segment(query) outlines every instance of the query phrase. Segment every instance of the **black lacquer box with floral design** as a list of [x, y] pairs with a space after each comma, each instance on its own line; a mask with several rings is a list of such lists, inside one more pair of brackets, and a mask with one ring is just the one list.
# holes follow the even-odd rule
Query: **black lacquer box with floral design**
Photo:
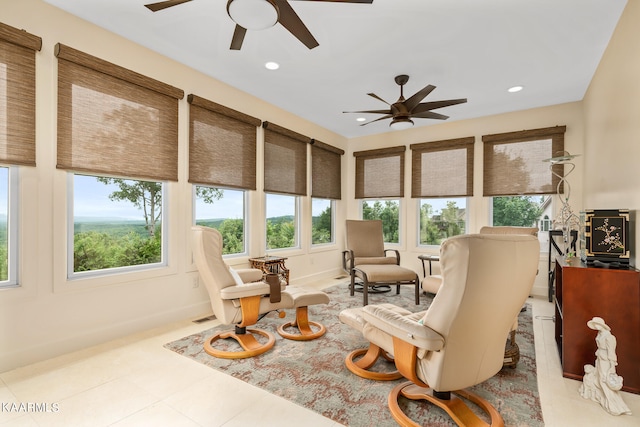
[[601, 209], [599, 210], [586, 210], [581, 212], [580, 239], [582, 248], [581, 257], [583, 262], [599, 265], [605, 263], [613, 268], [617, 266], [624, 267], [628, 266], [631, 257], [632, 243], [633, 213], [626, 209]]

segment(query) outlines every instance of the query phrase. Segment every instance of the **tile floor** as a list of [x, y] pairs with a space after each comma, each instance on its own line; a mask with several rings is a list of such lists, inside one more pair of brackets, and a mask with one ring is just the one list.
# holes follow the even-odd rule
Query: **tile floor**
[[[163, 344], [190, 334], [215, 326], [215, 321], [198, 324], [186, 320], [180, 322], [0, 374], [0, 426], [44, 426], [48, 427], [109, 426], [186, 426], [226, 427], [243, 426], [299, 426], [336, 427], [340, 424], [301, 407], [165, 349]], [[591, 426], [640, 426], [640, 395], [623, 393], [623, 398], [634, 414], [615, 417], [608, 414], [595, 403], [582, 399], [577, 392], [580, 382], [562, 378], [554, 340], [553, 307], [545, 299], [531, 299], [533, 306], [535, 342], [540, 396], [546, 427]], [[9, 410], [13, 404], [46, 403], [50, 412]]]

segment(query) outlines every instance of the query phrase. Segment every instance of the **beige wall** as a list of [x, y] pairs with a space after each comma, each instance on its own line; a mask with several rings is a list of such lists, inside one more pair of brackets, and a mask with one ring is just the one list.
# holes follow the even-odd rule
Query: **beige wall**
[[[630, 2], [584, 101], [464, 121], [444, 123], [405, 131], [347, 140], [315, 125], [54, 8], [38, 0], [0, 0], [1, 21], [43, 37], [43, 50], [37, 54], [37, 168], [20, 168], [22, 288], [0, 291], [0, 372], [18, 366], [176, 320], [199, 316], [209, 311], [206, 293], [202, 287], [193, 289], [192, 280], [198, 275], [191, 261], [188, 237], [192, 219], [191, 186], [187, 183], [188, 105], [184, 99], [179, 104], [179, 182], [170, 184], [169, 231], [171, 237], [169, 266], [158, 270], [83, 281], [68, 281], [64, 270], [66, 247], [66, 173], [55, 169], [56, 137], [56, 62], [52, 46], [60, 42], [211, 100], [347, 150], [343, 160], [343, 202], [338, 204], [337, 225], [344, 223], [344, 218], [359, 218], [359, 204], [354, 198], [354, 151], [469, 136], [476, 136], [475, 195], [469, 202], [471, 232], [489, 223], [488, 201], [482, 197], [481, 135], [560, 125], [567, 125], [566, 150], [581, 155], [576, 162], [577, 168], [571, 178], [573, 208], [626, 207], [637, 210], [640, 201], [636, 186], [640, 172], [633, 162], [639, 155], [640, 82], [639, 31], [633, 24], [640, 21], [639, 2]], [[324, 249], [310, 248], [310, 198], [303, 198], [301, 208], [303, 242], [300, 250], [286, 252], [294, 283], [340, 274], [340, 254], [344, 239], [343, 230], [338, 229], [336, 245]], [[420, 269], [416, 255], [425, 252], [416, 245], [417, 209], [416, 202], [407, 196], [402, 201], [403, 239], [400, 247], [404, 266]], [[264, 194], [259, 191], [251, 193], [250, 253], [253, 257], [262, 255], [264, 246]], [[541, 270], [534, 291], [546, 296], [546, 255], [541, 255]], [[258, 146], [258, 189], [262, 187], [262, 146]], [[408, 195], [410, 187], [410, 170], [407, 166], [405, 180]], [[236, 265], [246, 265], [246, 259], [235, 259]]]
[[[636, 222], [639, 218], [637, 212], [640, 207], [640, 28], [640, 1], [632, 0], [627, 5], [583, 101], [584, 107], [585, 139], [584, 162], [584, 208], [589, 209], [611, 209], [626, 208], [636, 211]], [[640, 227], [636, 226], [635, 247], [640, 243]], [[638, 265], [638, 250], [634, 251], [632, 263]]]

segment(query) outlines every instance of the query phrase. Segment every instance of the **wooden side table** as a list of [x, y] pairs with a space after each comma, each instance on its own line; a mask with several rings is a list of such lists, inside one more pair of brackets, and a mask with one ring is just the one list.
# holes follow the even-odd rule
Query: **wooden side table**
[[250, 258], [249, 257], [250, 267], [262, 270], [265, 275], [270, 273], [274, 273], [279, 275], [282, 282], [283, 280], [289, 286], [289, 271], [285, 265], [285, 260], [288, 259], [283, 257], [267, 256], [264, 257]]

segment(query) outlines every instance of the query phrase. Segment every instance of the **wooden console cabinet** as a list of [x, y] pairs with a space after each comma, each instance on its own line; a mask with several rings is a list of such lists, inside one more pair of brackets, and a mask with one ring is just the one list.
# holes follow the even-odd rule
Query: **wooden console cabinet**
[[634, 269], [622, 270], [588, 267], [578, 259], [572, 259], [569, 263], [561, 257], [556, 259], [555, 274], [555, 337], [559, 352], [564, 377], [582, 380], [585, 364], [594, 364], [596, 347], [595, 340], [597, 331], [589, 329], [586, 322], [596, 316], [603, 318], [617, 340], [618, 374], [624, 378], [623, 391], [640, 394], [640, 272]]

